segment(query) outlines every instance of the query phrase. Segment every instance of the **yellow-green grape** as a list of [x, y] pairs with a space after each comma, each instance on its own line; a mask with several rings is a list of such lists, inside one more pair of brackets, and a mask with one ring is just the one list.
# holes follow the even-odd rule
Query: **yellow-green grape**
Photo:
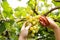
[[32, 9], [31, 11], [30, 9], [29, 14], [32, 15], [33, 13]]
[[29, 22], [32, 23], [34, 21], [31, 19], [29, 19]]
[[30, 31], [31, 31], [30, 35], [33, 36], [34, 36], [34, 34], [38, 32], [39, 28], [38, 25], [33, 25], [35, 26], [30, 27]]
[[36, 29], [36, 34], [38, 32], [39, 28], [38, 26]]
[[32, 30], [32, 33], [35, 33], [35, 30]]
[[30, 27], [31, 32], [33, 29], [33, 27]]
[[40, 16], [41, 15], [36, 15], [35, 17], [37, 20]]
[[33, 16], [35, 17], [29, 16], [31, 17], [27, 20], [31, 23], [32, 23], [32, 27], [30, 27], [29, 32], [30, 30], [29, 35], [33, 37], [34, 37], [35, 33], [37, 33], [39, 29], [38, 25], [39, 21], [38, 20], [38, 16]]
[[29, 19], [30, 16], [26, 16], [26, 19]]
[[38, 26], [34, 26], [35, 33], [37, 33], [39, 29], [39, 27]]
[[31, 33], [31, 36], [34, 37], [34, 33]]
[[26, 19], [30, 19], [31, 16], [28, 14], [27, 13]]
[[35, 25], [36, 23], [36, 21], [33, 21], [32, 24]]
[[37, 18], [33, 17], [31, 18], [34, 20]]
[[33, 26], [33, 27], [35, 31], [37, 27], [35, 26]]

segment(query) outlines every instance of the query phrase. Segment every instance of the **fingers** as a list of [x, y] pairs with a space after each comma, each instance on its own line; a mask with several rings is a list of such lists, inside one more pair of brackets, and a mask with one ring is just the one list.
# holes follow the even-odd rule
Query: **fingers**
[[48, 26], [49, 24], [49, 22], [45, 16], [41, 16], [39, 19], [41, 24], [44, 26]]
[[31, 26], [33, 24], [30, 23], [26, 28], [27, 31]]
[[41, 24], [44, 26], [46, 26], [45, 20], [44, 19], [42, 15], [39, 19]]
[[47, 20], [46, 16], [42, 16], [42, 18], [44, 21], [47, 27], [49, 25], [49, 21]]
[[42, 21], [39, 22], [44, 26], [46, 26], [46, 24]]
[[41, 24], [45, 26], [46, 25], [42, 19], [41, 18], [39, 19]]
[[21, 31], [25, 29], [28, 30], [31, 26], [32, 24], [31, 23], [26, 27], [25, 27], [27, 22], [29, 21], [26, 21], [23, 25], [21, 29]]
[[26, 28], [25, 27], [26, 22], [24, 22], [23, 27], [22, 25], [21, 31]]

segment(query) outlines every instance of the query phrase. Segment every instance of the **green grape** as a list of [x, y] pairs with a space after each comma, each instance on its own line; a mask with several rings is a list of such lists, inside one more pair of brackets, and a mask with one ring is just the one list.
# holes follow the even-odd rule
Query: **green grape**
[[33, 27], [30, 27], [31, 32], [33, 29]]
[[34, 37], [35, 36], [34, 33], [31, 33], [31, 36]]
[[30, 19], [30, 15], [28, 15], [27, 14], [26, 19]]
[[32, 33], [35, 33], [37, 31], [33, 30], [32, 29]]
[[34, 37], [36, 32], [37, 34], [39, 30], [38, 23], [39, 25], [39, 20], [38, 20], [40, 15], [34, 16], [27, 15], [26, 18], [28, 21], [28, 22], [32, 24], [32, 25], [29, 30], [29, 36], [32, 37], [30, 36]]
[[37, 23], [35, 21], [31, 22], [33, 23], [33, 25]]
[[[30, 36], [34, 37], [32, 35], [35, 35], [35, 33], [38, 33], [39, 29], [38, 25], [34, 25], [32, 27], [30, 27], [30, 31], [31, 31]], [[33, 34], [31, 35], [31, 34]]]
[[38, 28], [35, 26], [33, 26], [34, 30], [36, 30]]

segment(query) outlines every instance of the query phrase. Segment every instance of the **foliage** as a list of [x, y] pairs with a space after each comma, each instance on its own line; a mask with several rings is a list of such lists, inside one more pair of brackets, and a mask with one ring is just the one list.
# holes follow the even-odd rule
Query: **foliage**
[[[41, 40], [55, 40], [55, 38], [53, 30], [52, 30], [48, 28], [48, 29], [44, 27], [40, 24], [38, 19], [39, 19], [40, 16], [44, 14], [48, 11], [52, 9], [50, 8], [53, 8], [53, 5], [55, 8], [58, 4], [59, 7], [59, 3], [55, 4], [57, 3], [53, 0], [53, 3], [51, 0], [51, 3], [46, 2], [49, 0], [29, 0], [27, 4], [29, 5], [26, 7], [18, 7], [14, 9], [13, 10], [11, 6], [10, 8], [9, 2], [8, 4], [7, 0], [2, 0], [1, 6], [3, 9], [4, 10], [0, 11], [1, 12], [0, 15], [0, 40], [9, 40], [7, 39], [12, 40], [18, 40], [18, 36], [20, 32], [22, 26], [25, 21], [27, 21], [33, 24], [32, 25], [32, 26], [29, 30], [28, 40], [34, 40], [32, 39], [36, 40], [40, 39]], [[60, 9], [55, 11], [54, 11], [47, 15], [48, 16], [52, 18], [54, 20], [60, 21]], [[56, 22], [59, 26], [60, 26], [60, 22]], [[20, 1], [22, 0], [18, 0]]]

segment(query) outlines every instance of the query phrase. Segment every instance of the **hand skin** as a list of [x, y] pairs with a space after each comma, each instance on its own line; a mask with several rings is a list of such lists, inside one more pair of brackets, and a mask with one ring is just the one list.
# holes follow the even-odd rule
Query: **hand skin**
[[49, 22], [50, 23], [49, 28], [53, 29], [53, 30], [55, 34], [56, 40], [60, 40], [60, 30], [59, 26], [51, 19], [52, 18], [46, 17]]
[[[60, 29], [59, 26], [50, 17], [40, 16], [43, 17], [43, 20], [40, 19], [40, 22], [43, 26], [50, 28], [54, 31], [55, 34], [56, 40], [60, 40]], [[46, 21], [47, 19], [48, 21]], [[49, 24], [47, 25], [47, 23]], [[44, 21], [43, 20], [44, 20]], [[46, 25], [46, 26], [45, 25]]]
[[25, 26], [27, 22], [25, 22], [22, 27], [21, 30], [20, 37], [19, 35], [19, 40], [27, 40], [28, 32], [28, 31], [31, 26], [31, 22], [26, 28]]

